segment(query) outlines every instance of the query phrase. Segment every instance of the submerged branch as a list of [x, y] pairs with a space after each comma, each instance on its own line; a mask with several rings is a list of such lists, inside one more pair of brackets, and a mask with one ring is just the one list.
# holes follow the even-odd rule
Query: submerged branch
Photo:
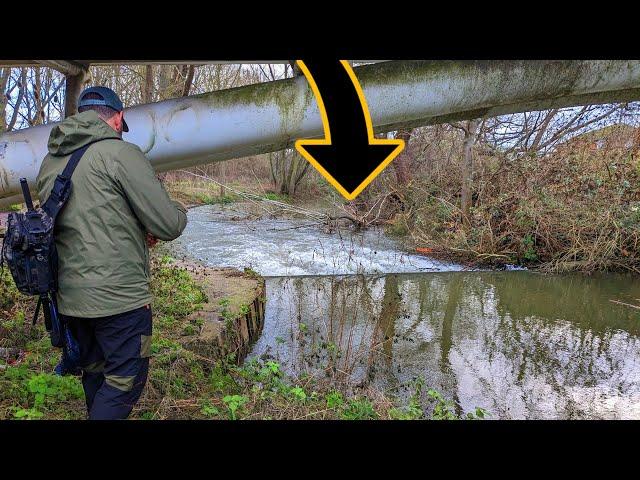
[[618, 304], [640, 310], [640, 306], [635, 305], [619, 301], [611, 299], [609, 301], [613, 303]]

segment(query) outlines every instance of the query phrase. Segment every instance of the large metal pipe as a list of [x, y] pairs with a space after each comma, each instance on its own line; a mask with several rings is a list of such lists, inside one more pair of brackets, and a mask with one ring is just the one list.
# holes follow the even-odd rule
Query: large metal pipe
[[[640, 99], [640, 61], [511, 61], [394, 61], [362, 66], [354, 69], [365, 93], [375, 130], [379, 132], [456, 120], [495, 116], [502, 114], [588, 104], [631, 101]], [[317, 137], [323, 135], [321, 120], [315, 100], [305, 78], [297, 77], [142, 105], [127, 109], [125, 113], [131, 131], [123, 138], [138, 145], [146, 154], [158, 172], [279, 150], [301, 138]], [[49, 124], [0, 135], [0, 198], [14, 197], [19, 190], [19, 177], [25, 177], [33, 183], [46, 150], [47, 139], [54, 124]]]

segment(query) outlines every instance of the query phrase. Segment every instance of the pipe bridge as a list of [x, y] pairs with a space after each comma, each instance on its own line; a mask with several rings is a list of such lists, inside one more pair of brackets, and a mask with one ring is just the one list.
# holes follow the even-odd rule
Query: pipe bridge
[[[363, 88], [376, 132], [513, 113], [583, 105], [625, 102], [640, 100], [640, 61], [508, 61], [388, 61], [356, 67], [354, 71]], [[139, 146], [158, 172], [276, 151], [292, 145], [298, 138], [323, 137], [322, 123], [314, 96], [303, 76], [173, 99], [127, 108], [125, 114], [130, 130], [122, 138]], [[32, 186], [46, 152], [49, 133], [55, 123], [0, 134], [0, 206], [21, 201], [19, 179], [25, 176]]]

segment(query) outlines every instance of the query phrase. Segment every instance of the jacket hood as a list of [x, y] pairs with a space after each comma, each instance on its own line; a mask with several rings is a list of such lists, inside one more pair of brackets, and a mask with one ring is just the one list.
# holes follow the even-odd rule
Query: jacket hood
[[74, 151], [92, 142], [103, 139], [110, 138], [120, 138], [117, 132], [110, 127], [107, 123], [103, 121], [95, 111], [91, 110], [86, 111], [67, 118], [53, 128], [50, 134], [48, 144], [48, 150], [52, 155], [59, 156], [64, 156], [70, 154]]

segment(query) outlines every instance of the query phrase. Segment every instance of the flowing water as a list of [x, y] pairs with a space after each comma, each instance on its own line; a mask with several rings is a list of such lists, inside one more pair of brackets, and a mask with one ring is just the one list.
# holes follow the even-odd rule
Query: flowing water
[[460, 266], [404, 253], [393, 240], [374, 230], [359, 234], [328, 234], [302, 220], [235, 221], [233, 212], [214, 207], [201, 207], [189, 211], [189, 225], [174, 248], [213, 266], [251, 267], [266, 277], [267, 299], [264, 332], [249, 355], [277, 359], [290, 374], [308, 373], [318, 378], [328, 375], [355, 385], [372, 384], [406, 399], [412, 381], [418, 377], [456, 402], [462, 412], [483, 406], [495, 418], [640, 418], [640, 310], [611, 302], [640, 303], [640, 280], [627, 275], [544, 275], [527, 271], [464, 271]]

